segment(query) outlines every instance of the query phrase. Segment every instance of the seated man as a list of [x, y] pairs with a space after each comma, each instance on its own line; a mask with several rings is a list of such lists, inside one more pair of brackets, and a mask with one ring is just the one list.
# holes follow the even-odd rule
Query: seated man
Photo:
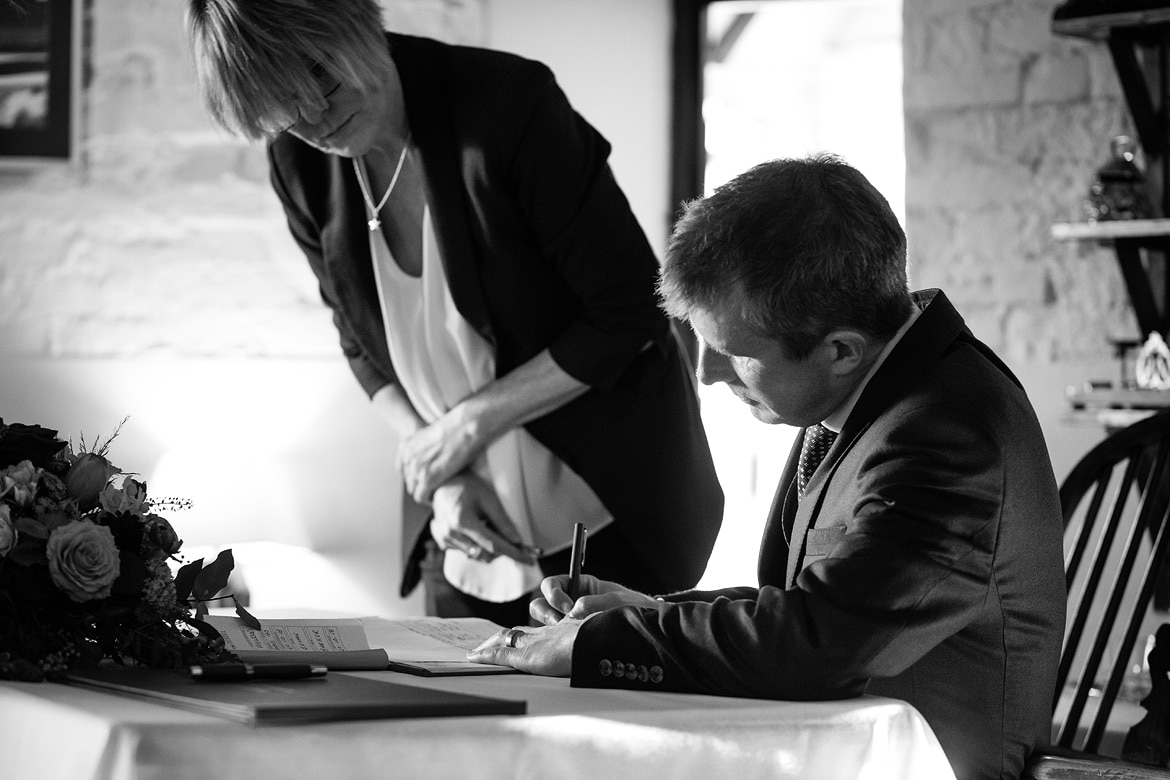
[[1037, 418], [1016, 377], [969, 329], [941, 291], [907, 292], [905, 236], [887, 202], [860, 173], [831, 155], [761, 164], [689, 207], [673, 234], [659, 286], [666, 310], [689, 321], [700, 340], [699, 380], [726, 383], [760, 421], [807, 427], [781, 478], [759, 555], [758, 586], [653, 598], [585, 576], [579, 600], [569, 600], [565, 576], [546, 579], [531, 611], [543, 627], [502, 632], [472, 653], [470, 658], [546, 675], [571, 676], [573, 685], [799, 700], [842, 698], [868, 693], [907, 700], [929, 721], [961, 780], [1017, 777], [1031, 747], [1048, 740], [1053, 692], [1065, 616], [1061, 514], [1052, 467]]

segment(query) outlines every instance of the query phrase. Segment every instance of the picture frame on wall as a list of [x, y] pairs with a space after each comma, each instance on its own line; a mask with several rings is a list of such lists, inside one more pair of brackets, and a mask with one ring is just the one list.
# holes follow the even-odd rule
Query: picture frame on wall
[[80, 0], [0, 0], [0, 165], [74, 160], [78, 150], [80, 27]]

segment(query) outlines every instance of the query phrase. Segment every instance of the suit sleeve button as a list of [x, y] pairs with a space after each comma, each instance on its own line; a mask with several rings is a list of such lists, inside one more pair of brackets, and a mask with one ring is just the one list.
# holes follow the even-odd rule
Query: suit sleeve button
[[602, 676], [608, 677], [612, 672], [612, 665], [611, 661], [607, 659], [602, 659], [599, 664], [599, 671]]
[[637, 676], [638, 680], [642, 682], [646, 682], [649, 678], [649, 673], [647, 667], [644, 665], [640, 665], [637, 670]]
[[663, 670], [660, 666], [656, 665], [650, 668], [649, 673], [649, 678], [652, 683], [660, 683], [663, 679], [664, 675]]
[[613, 675], [616, 677], [620, 677], [624, 676], [624, 664], [619, 661], [613, 661]]

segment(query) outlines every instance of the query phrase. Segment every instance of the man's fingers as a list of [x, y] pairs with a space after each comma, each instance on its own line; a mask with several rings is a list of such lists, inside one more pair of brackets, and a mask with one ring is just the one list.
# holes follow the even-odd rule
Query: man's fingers
[[508, 656], [510, 651], [517, 651], [521, 649], [520, 643], [527, 634], [522, 628], [515, 628], [504, 629], [491, 636], [478, 646], [468, 653], [469, 660], [484, 662], [487, 657], [496, 658], [504, 658]]
[[560, 621], [563, 617], [563, 613], [559, 610], [552, 606], [543, 598], [538, 598], [530, 602], [529, 609], [530, 616], [539, 623], [543, 625], [551, 625]]

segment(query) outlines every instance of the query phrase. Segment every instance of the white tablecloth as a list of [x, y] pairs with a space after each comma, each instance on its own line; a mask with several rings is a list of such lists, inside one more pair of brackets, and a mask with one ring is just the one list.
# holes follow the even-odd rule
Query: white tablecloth
[[528, 701], [528, 715], [340, 722], [306, 725], [253, 727], [144, 700], [51, 683], [0, 683], [0, 776], [8, 780], [168, 780], [220, 778], [448, 778], [463, 780], [483, 778], [651, 778], [655, 780], [735, 778], [813, 778], [817, 780], [946, 780], [954, 778], [938, 742], [920, 714], [905, 702], [871, 697], [839, 702], [806, 703], [571, 688], [566, 680], [513, 675], [433, 679], [379, 671], [363, 675], [406, 684]]

